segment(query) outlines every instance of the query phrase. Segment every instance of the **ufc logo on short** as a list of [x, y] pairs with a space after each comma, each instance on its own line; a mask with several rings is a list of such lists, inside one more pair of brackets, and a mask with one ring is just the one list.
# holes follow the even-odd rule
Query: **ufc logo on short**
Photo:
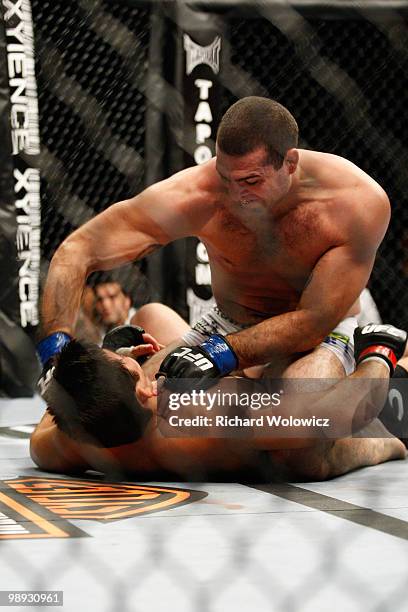
[[191, 347], [184, 347], [177, 353], [173, 353], [173, 356], [183, 358], [193, 363], [203, 371], [214, 367], [211, 361], [205, 357], [200, 353], [193, 353]]

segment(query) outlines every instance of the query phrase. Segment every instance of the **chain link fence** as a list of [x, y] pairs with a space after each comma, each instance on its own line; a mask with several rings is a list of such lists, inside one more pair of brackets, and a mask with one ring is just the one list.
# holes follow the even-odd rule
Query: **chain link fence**
[[[144, 161], [146, 100], [143, 90], [148, 68], [149, 8], [145, 5], [130, 6], [119, 2], [102, 2], [83, 0], [67, 3], [62, 1], [44, 2], [32, 1], [40, 114], [41, 148], [40, 165], [42, 181], [42, 239], [43, 277], [57, 247], [72, 231], [113, 203], [130, 197], [143, 188], [145, 169]], [[138, 263], [121, 270], [114, 278], [120, 280], [138, 304], [145, 302], [148, 297], [148, 290]]]
[[[365, 3], [354, 3], [355, 9], [335, 9], [325, 2], [320, 9], [294, 10], [293, 5], [262, 2], [235, 8], [217, 6], [227, 26], [226, 42], [229, 46], [229, 57], [222, 71], [223, 111], [240, 96], [255, 94], [269, 96], [286, 105], [296, 117], [301, 129], [301, 146], [341, 155], [354, 162], [381, 184], [389, 195], [393, 210], [391, 224], [379, 252], [369, 284], [383, 318], [405, 327], [408, 323], [407, 201], [405, 186], [407, 175], [407, 147], [404, 134], [404, 118], [408, 100], [406, 81], [408, 54], [406, 49], [407, 23], [404, 11], [395, 9], [370, 10]], [[149, 53], [151, 4], [101, 0], [89, 0], [42, 2], [33, 0], [32, 7], [35, 26], [36, 66], [38, 81], [42, 148], [41, 161], [43, 216], [42, 223], [44, 270], [60, 242], [75, 228], [114, 202], [131, 196], [143, 188], [145, 177], [145, 119], [148, 103], [145, 95]], [[124, 277], [129, 285], [141, 282], [133, 267]], [[146, 284], [138, 299], [145, 301], [149, 291]]]
[[[406, 593], [406, 553], [389, 534], [376, 541], [358, 523], [362, 508], [345, 502], [331, 510], [332, 498], [321, 499], [323, 513], [350, 517], [323, 522], [321, 512], [299, 512], [276, 502], [280, 490], [275, 488], [275, 496], [241, 500], [239, 487], [213, 489], [215, 500], [189, 516], [177, 508], [161, 522], [155, 518], [140, 521], [133, 530], [119, 522], [103, 526], [112, 535], [102, 537], [101, 526], [81, 521], [81, 526], [96, 538], [49, 542], [2, 542], [8, 558], [4, 573], [13, 585], [24, 570], [24, 587], [34, 589], [66, 588], [65, 609], [136, 610], [324, 610], [330, 601], [331, 610], [401, 611]], [[361, 167], [382, 185], [390, 196], [394, 212], [390, 227], [379, 253], [370, 284], [383, 318], [408, 327], [407, 196], [405, 192], [407, 157], [405, 110], [408, 106], [407, 69], [407, 17], [396, 10], [366, 11], [363, 3], [356, 10], [332, 11], [326, 2], [323, 11], [298, 10], [283, 2], [224, 7], [210, 2], [209, 9], [218, 8], [225, 22], [229, 55], [221, 76], [224, 89], [223, 110], [242, 95], [269, 95], [290, 108], [301, 128], [301, 146], [343, 155]], [[145, 150], [149, 45], [152, 4], [103, 0], [32, 0], [40, 113], [42, 198], [43, 274], [56, 248], [69, 233], [112, 203], [142, 190], [146, 175]], [[148, 296], [140, 293], [140, 268], [131, 265], [122, 280], [141, 302]], [[371, 482], [364, 502], [368, 507], [383, 503], [381, 483]], [[367, 557], [378, 553], [378, 541], [382, 546], [381, 567], [373, 584]], [[230, 499], [243, 511], [231, 517]], [[289, 500], [291, 493], [281, 488], [281, 498]], [[382, 514], [373, 517], [381, 526]], [[354, 487], [363, 486], [357, 477]]]
[[408, 149], [404, 127], [408, 96], [407, 80], [408, 54], [404, 41], [408, 34], [408, 21], [395, 10], [384, 10], [380, 15], [364, 9], [364, 3], [360, 3], [360, 10], [330, 12], [330, 3], [326, 3], [326, 17], [298, 12], [287, 5], [285, 11], [278, 12], [266, 3], [261, 3], [244, 18], [231, 11], [228, 18], [232, 74], [238, 73], [237, 86], [229, 82], [224, 105], [225, 109], [242, 95], [257, 94], [274, 98], [289, 108], [300, 125], [300, 146], [343, 156], [356, 164], [381, 184], [389, 196], [392, 206], [392, 220], [379, 252], [370, 281], [370, 288], [383, 318], [403, 327], [408, 325], [407, 203], [406, 186], [408, 178]]

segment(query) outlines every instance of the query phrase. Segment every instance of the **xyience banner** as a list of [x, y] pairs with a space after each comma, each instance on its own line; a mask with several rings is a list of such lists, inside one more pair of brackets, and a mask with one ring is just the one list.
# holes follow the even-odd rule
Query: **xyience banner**
[[30, 4], [28, 0], [0, 0], [0, 43], [0, 118], [1, 132], [0, 159], [0, 251], [1, 255], [0, 278], [0, 393], [11, 396], [30, 395], [33, 390], [38, 366], [31, 338], [39, 321], [38, 311], [40, 256], [40, 180], [38, 167], [39, 139], [37, 95], [34, 68], [33, 45], [33, 30]]

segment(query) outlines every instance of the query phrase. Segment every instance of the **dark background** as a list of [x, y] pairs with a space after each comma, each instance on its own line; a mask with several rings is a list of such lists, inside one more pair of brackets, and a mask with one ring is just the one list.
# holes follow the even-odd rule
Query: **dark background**
[[[323, 15], [321, 9], [276, 11], [272, 3], [258, 9], [254, 6], [219, 10], [227, 28], [222, 57], [223, 111], [241, 95], [256, 94], [271, 96], [287, 106], [297, 119], [301, 130], [301, 146], [338, 154], [354, 162], [379, 182], [389, 195], [393, 211], [390, 227], [378, 254], [370, 285], [383, 319], [408, 328], [408, 262], [405, 247], [408, 243], [407, 222], [407, 130], [406, 126], [408, 53], [404, 47], [407, 36], [407, 18], [403, 11], [336, 11], [326, 8]], [[38, 81], [41, 137], [43, 146], [41, 157], [43, 211], [43, 267], [44, 275], [51, 256], [64, 237], [85, 220], [114, 202], [135, 194], [144, 187], [146, 172], [146, 85], [149, 73], [149, 43], [155, 32], [151, 30], [151, 4], [103, 1], [89, 10], [89, 2], [31, 0], [35, 29], [36, 67]], [[123, 276], [137, 304], [154, 297], [155, 287], [140, 281], [147, 264], [128, 267]]]

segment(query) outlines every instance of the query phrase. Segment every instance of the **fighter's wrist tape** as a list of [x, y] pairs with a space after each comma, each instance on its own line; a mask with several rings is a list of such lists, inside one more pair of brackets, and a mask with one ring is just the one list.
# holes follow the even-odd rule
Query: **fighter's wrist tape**
[[391, 370], [393, 371], [397, 364], [397, 359], [395, 354], [393, 350], [387, 347], [380, 345], [372, 345], [365, 349], [361, 352], [358, 358], [358, 363], [362, 362], [361, 361], [375, 356], [381, 358], [389, 365]]
[[64, 332], [56, 332], [51, 334], [38, 343], [37, 347], [37, 351], [43, 366], [47, 363], [50, 358], [57, 354], [61, 352], [62, 348], [72, 340], [71, 336], [70, 336]]
[[200, 346], [210, 357], [219, 370], [221, 375], [225, 375], [238, 368], [238, 361], [237, 357], [227, 341], [221, 335], [213, 334], [204, 342]]

